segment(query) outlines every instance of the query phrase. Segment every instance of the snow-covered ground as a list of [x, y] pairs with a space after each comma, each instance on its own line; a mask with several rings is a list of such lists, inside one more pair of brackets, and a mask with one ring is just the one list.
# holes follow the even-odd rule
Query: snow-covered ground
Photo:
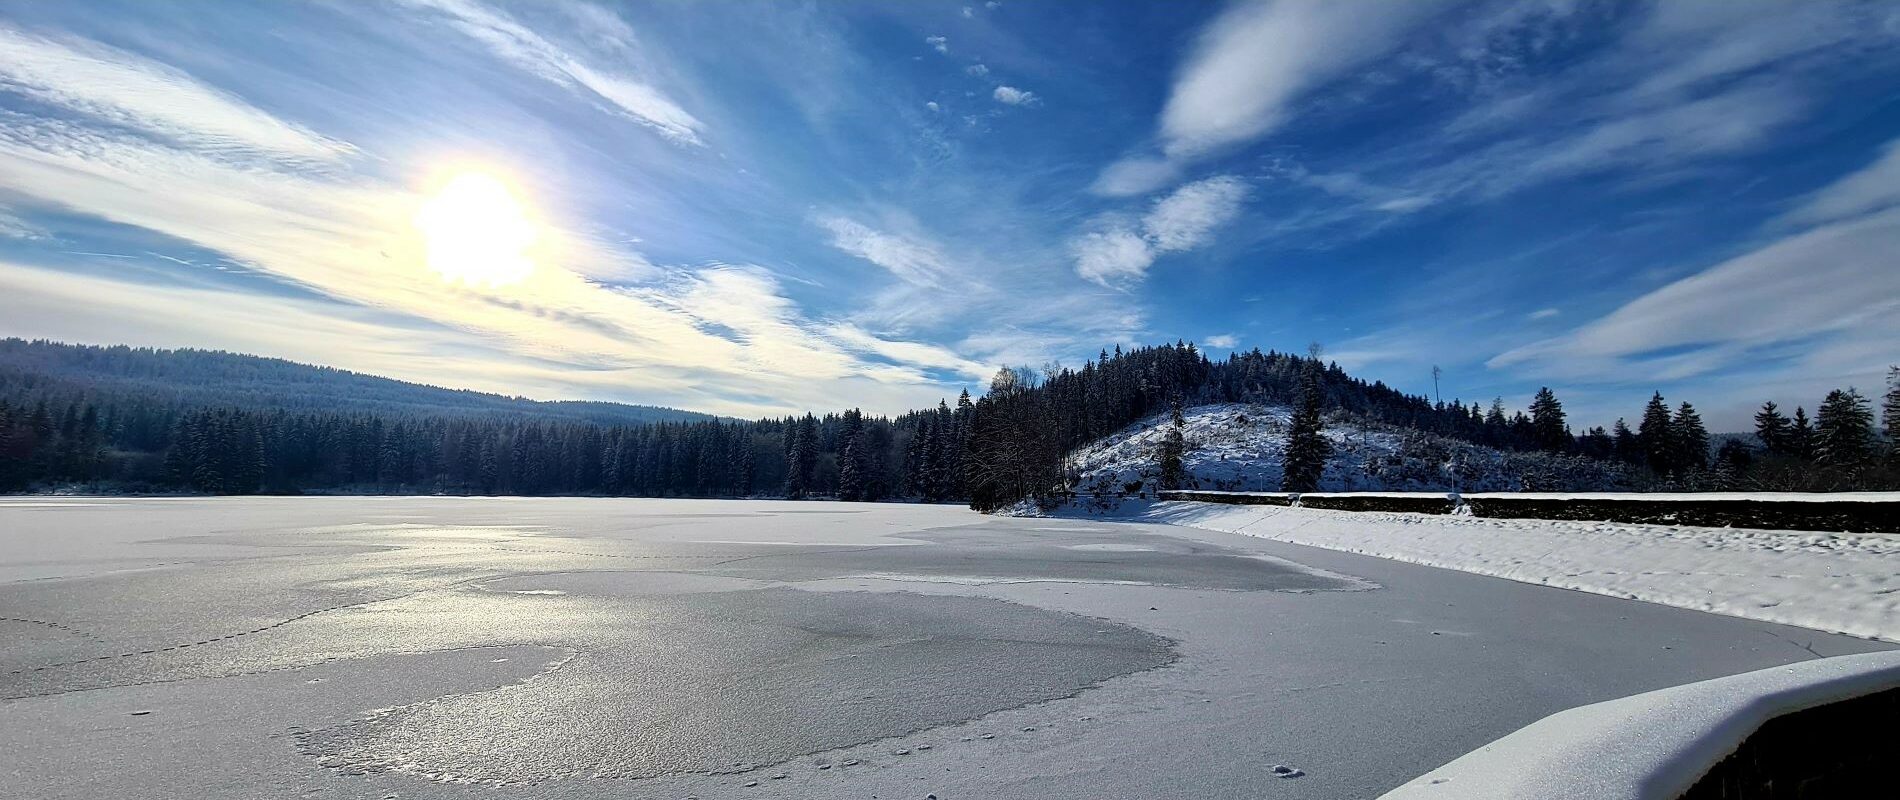
[[1601, 594], [1900, 642], [1900, 536], [1534, 520], [1501, 519], [1185, 502], [1127, 502], [1110, 511], [1067, 508], [1062, 515], [1115, 517], [1230, 532]]
[[[1525, 488], [1583, 490], [1615, 489], [1619, 480], [1615, 466], [1587, 459], [1531, 453], [1512, 453], [1413, 431], [1362, 425], [1335, 418], [1323, 429], [1335, 452], [1326, 465], [1320, 488], [1330, 491], [1517, 491]], [[1284, 441], [1292, 410], [1282, 406], [1224, 403], [1192, 407], [1184, 411], [1185, 465], [1190, 488], [1235, 491], [1271, 491], [1279, 488], [1283, 465]], [[1119, 492], [1138, 482], [1149, 491], [1157, 487], [1159, 449], [1169, 429], [1169, 415], [1163, 412], [1072, 452], [1069, 466], [1075, 486], [1084, 491]]]

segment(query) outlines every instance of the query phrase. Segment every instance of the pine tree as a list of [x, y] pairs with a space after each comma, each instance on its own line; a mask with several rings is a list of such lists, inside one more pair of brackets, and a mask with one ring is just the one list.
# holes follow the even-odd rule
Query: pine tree
[[1542, 387], [1537, 392], [1530, 406], [1531, 423], [1536, 444], [1540, 449], [1552, 452], [1562, 452], [1570, 449], [1571, 437], [1565, 422], [1566, 416], [1559, 401], [1548, 387]]
[[1873, 452], [1874, 438], [1873, 414], [1865, 398], [1853, 389], [1834, 390], [1827, 395], [1817, 412], [1816, 427], [1816, 457], [1819, 462], [1832, 466], [1853, 469], [1861, 466]]
[[1656, 392], [1646, 407], [1638, 428], [1637, 436], [1643, 452], [1645, 462], [1652, 471], [1659, 475], [1673, 475], [1679, 467], [1673, 458], [1678, 451], [1672, 427], [1672, 415], [1660, 392]]
[[1308, 364], [1302, 379], [1299, 395], [1288, 432], [1284, 452], [1282, 490], [1289, 492], [1309, 492], [1317, 490], [1324, 471], [1325, 464], [1331, 454], [1331, 444], [1321, 433], [1323, 424], [1320, 411], [1321, 393], [1318, 378], [1317, 362]]
[[1181, 400], [1178, 394], [1171, 401], [1171, 417], [1168, 430], [1160, 447], [1159, 458], [1159, 466], [1161, 487], [1165, 489], [1176, 489], [1183, 488], [1185, 481], [1185, 472], [1183, 458], [1185, 451], [1184, 429], [1185, 425]]
[[1789, 420], [1779, 412], [1777, 405], [1772, 401], [1767, 401], [1754, 416], [1757, 437], [1769, 455], [1784, 455], [1790, 453], [1790, 439], [1791, 433]]
[[1679, 407], [1671, 424], [1671, 434], [1675, 447], [1674, 462], [1680, 470], [1701, 470], [1707, 468], [1709, 455], [1709, 435], [1698, 414], [1689, 402], [1684, 401]]

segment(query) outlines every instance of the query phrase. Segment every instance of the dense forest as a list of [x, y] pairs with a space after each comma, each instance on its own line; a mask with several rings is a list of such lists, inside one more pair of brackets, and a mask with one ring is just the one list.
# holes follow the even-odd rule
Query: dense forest
[[[1534, 451], [1627, 464], [1645, 488], [1830, 490], [1892, 488], [1900, 474], [1895, 450], [1876, 424], [1870, 401], [1851, 389], [1830, 393], [1810, 420], [1804, 407], [1786, 417], [1770, 402], [1758, 417], [1757, 442], [1731, 438], [1714, 450], [1694, 406], [1653, 397], [1633, 429], [1624, 423], [1573, 434], [1555, 393], [1542, 389], [1526, 412], [1507, 414], [1502, 403], [1440, 403], [1350, 376], [1319, 357], [1253, 350], [1213, 361], [1189, 342], [1104, 352], [1080, 368], [1002, 369], [984, 392], [889, 418], [852, 411], [744, 421], [645, 407], [550, 403], [425, 387], [288, 362], [223, 353], [92, 347], [0, 340], [0, 491], [82, 486], [124, 491], [185, 491], [230, 494], [325, 492], [669, 496], [959, 500], [985, 510], [1066, 492], [1065, 456], [1075, 448], [1166, 408], [1214, 402], [1253, 402], [1295, 407], [1297, 450], [1308, 461], [1328, 456], [1311, 435], [1329, 419], [1349, 418], [1512, 451]], [[1884, 396], [1882, 421], [1890, 431], [1900, 413], [1899, 369]], [[1297, 489], [1314, 465], [1288, 462], [1288, 485]]]

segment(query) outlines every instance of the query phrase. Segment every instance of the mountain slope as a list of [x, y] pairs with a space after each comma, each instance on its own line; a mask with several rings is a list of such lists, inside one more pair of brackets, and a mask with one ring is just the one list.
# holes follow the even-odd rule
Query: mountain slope
[[57, 401], [78, 395], [135, 397], [142, 402], [176, 406], [390, 413], [517, 414], [553, 420], [615, 424], [711, 420], [711, 415], [662, 407], [586, 401], [545, 401], [424, 385], [284, 360], [216, 351], [87, 346], [0, 338], [0, 399], [20, 407], [46, 398]]
[[[1319, 488], [1328, 491], [1438, 491], [1603, 490], [1626, 487], [1630, 480], [1619, 465], [1599, 460], [1541, 453], [1504, 451], [1408, 429], [1361, 421], [1336, 413], [1328, 419], [1324, 434], [1334, 447]], [[1274, 405], [1222, 403], [1192, 407], [1184, 411], [1188, 488], [1273, 492], [1280, 487], [1285, 437], [1292, 409]], [[1144, 490], [1158, 487], [1158, 451], [1168, 429], [1168, 413], [1150, 416], [1122, 430], [1070, 452], [1068, 469], [1082, 491], [1122, 491], [1139, 482]]]

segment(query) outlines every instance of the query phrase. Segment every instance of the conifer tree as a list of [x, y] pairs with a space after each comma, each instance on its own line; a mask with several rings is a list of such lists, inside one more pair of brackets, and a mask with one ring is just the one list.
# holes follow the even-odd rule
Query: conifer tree
[[1626, 463], [1635, 464], [1643, 463], [1643, 452], [1637, 436], [1631, 430], [1623, 418], [1618, 418], [1613, 427], [1613, 451], [1617, 459]]
[[1171, 401], [1171, 416], [1168, 429], [1160, 446], [1159, 459], [1159, 467], [1161, 487], [1165, 489], [1176, 489], [1183, 488], [1185, 481], [1185, 472], [1183, 458], [1185, 452], [1184, 419], [1181, 399], [1178, 394]]
[[1798, 406], [1789, 429], [1788, 444], [1788, 454], [1804, 460], [1813, 460], [1815, 453], [1815, 433], [1804, 407]]
[[1766, 401], [1754, 417], [1757, 438], [1769, 455], [1787, 455], [1790, 450], [1791, 425], [1788, 419], [1780, 413], [1776, 404], [1772, 401]]
[[1890, 366], [1887, 378], [1888, 388], [1883, 400], [1882, 409], [1882, 419], [1887, 440], [1887, 449], [1890, 466], [1896, 470], [1900, 470], [1900, 366]]
[[790, 431], [787, 453], [787, 481], [784, 494], [790, 499], [803, 499], [816, 488], [813, 484], [818, 448], [816, 419], [808, 414], [788, 424]]
[[1676, 439], [1672, 430], [1672, 415], [1660, 392], [1656, 392], [1646, 406], [1638, 428], [1637, 436], [1642, 448], [1645, 462], [1652, 471], [1659, 475], [1673, 475], [1678, 467], [1674, 459], [1677, 450]]
[[1310, 362], [1303, 375], [1299, 395], [1288, 431], [1284, 451], [1282, 490], [1289, 492], [1311, 492], [1317, 490], [1324, 471], [1325, 464], [1331, 453], [1331, 444], [1322, 434], [1321, 393], [1316, 362]]
[[1530, 406], [1531, 423], [1537, 446], [1541, 449], [1552, 452], [1562, 452], [1569, 449], [1572, 439], [1565, 422], [1566, 416], [1559, 401], [1548, 387], [1542, 387], [1537, 392]]
[[1700, 470], [1707, 468], [1709, 455], [1709, 435], [1698, 414], [1689, 402], [1683, 401], [1670, 425], [1676, 453], [1672, 459], [1679, 469]]
[[1753, 455], [1749, 447], [1737, 439], [1730, 438], [1717, 451], [1714, 470], [1717, 488], [1728, 491], [1744, 488], [1741, 484], [1742, 479], [1749, 471], [1753, 461]]
[[1817, 461], [1830, 466], [1852, 469], [1861, 466], [1872, 453], [1874, 441], [1873, 415], [1865, 398], [1853, 389], [1830, 391], [1817, 411], [1815, 447]]
[[841, 443], [839, 461], [839, 499], [854, 502], [865, 500], [867, 486], [866, 465], [867, 457], [864, 425], [861, 411], [853, 409], [843, 415], [844, 422], [840, 437]]

